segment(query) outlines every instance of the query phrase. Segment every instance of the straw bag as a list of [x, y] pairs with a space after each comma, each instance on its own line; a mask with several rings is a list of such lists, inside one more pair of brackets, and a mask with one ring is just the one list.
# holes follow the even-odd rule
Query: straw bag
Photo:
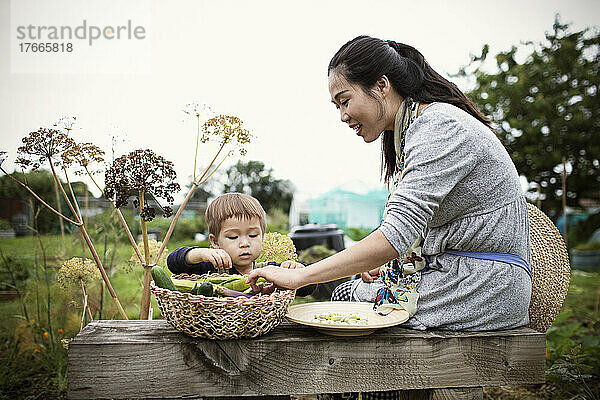
[[531, 246], [532, 288], [532, 295], [529, 310], [530, 321], [529, 326], [537, 331], [544, 332], [549, 328], [554, 321], [567, 295], [570, 278], [570, 266], [568, 252], [564, 241], [557, 228], [543, 212], [532, 204], [527, 203], [527, 208], [529, 220], [529, 234]]
[[[156, 298], [161, 311], [161, 315], [176, 329], [191, 336], [212, 339], [234, 339], [246, 337], [250, 338], [265, 334], [280, 324], [285, 316], [288, 307], [295, 297], [295, 290], [282, 290], [276, 289], [271, 295], [256, 295], [250, 298], [242, 297], [233, 298], [227, 297], [221, 298], [196, 295], [160, 288], [151, 282], [151, 290]], [[230, 277], [231, 275], [212, 274], [206, 275], [196, 275], [178, 274], [172, 278], [195, 280], [200, 280], [215, 277]]]

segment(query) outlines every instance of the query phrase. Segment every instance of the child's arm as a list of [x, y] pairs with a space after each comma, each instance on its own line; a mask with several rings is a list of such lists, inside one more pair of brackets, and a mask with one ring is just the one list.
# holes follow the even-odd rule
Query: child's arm
[[[218, 272], [213, 262], [204, 260], [204, 257], [210, 258], [210, 256], [206, 256], [204, 250], [216, 250], [223, 251], [218, 249], [211, 249], [191, 247], [181, 247], [170, 253], [167, 259], [167, 265], [170, 271], [176, 274], [182, 273], [203, 275], [202, 274]], [[231, 258], [227, 255], [229, 258], [229, 264], [231, 267]], [[218, 252], [214, 252], [213, 256], [218, 255]], [[218, 263], [215, 257], [214, 261]], [[222, 261], [223, 257], [219, 257]], [[191, 253], [190, 257], [187, 255]]]
[[206, 248], [193, 248], [186, 253], [185, 258], [186, 263], [191, 264], [196, 264], [202, 262], [210, 262], [215, 268], [220, 269], [230, 269], [232, 266], [232, 262], [231, 258], [228, 253], [224, 250], [220, 249]]

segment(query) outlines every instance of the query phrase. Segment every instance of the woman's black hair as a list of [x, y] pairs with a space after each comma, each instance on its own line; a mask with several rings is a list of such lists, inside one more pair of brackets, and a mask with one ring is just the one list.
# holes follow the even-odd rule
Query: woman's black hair
[[[388, 78], [394, 90], [403, 98], [410, 97], [414, 100], [421, 103], [443, 102], [448, 103], [460, 108], [473, 116], [491, 129], [491, 122], [479, 111], [468, 97], [453, 83], [443, 77], [430, 67], [421, 53], [411, 46], [393, 41], [387, 41], [367, 36], [358, 36], [342, 46], [330, 61], [328, 68], [328, 75], [334, 70], [342, 75], [349, 83], [358, 85], [367, 94], [375, 98], [380, 99], [373, 95], [372, 89], [378, 80], [384, 75]], [[385, 183], [389, 182], [395, 173], [396, 157], [394, 142], [393, 131], [385, 131], [382, 142], [382, 173]]]

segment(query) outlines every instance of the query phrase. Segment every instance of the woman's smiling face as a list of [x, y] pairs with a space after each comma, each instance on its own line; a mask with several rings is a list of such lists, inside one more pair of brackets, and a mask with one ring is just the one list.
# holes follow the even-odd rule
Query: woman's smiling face
[[[387, 129], [387, 125], [382, 98], [379, 101], [366, 93], [358, 86], [349, 83], [342, 74], [332, 70], [329, 76], [329, 90], [331, 95], [332, 101], [340, 112], [341, 120], [354, 130], [357, 135], [362, 137], [365, 142], [370, 143], [376, 140], [383, 131]], [[373, 90], [374, 96], [381, 96], [381, 91]]]

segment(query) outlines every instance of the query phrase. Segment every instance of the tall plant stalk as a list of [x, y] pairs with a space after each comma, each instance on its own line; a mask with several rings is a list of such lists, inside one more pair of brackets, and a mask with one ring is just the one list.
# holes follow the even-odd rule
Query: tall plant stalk
[[[60, 214], [62, 211], [61, 201], [57, 184], [54, 182], [55, 195], [57, 204], [57, 208]], [[59, 223], [60, 227], [62, 244], [63, 248], [65, 248], [65, 243], [64, 222], [62, 218], [59, 218]]]
[[[103, 302], [104, 288], [104, 284], [103, 281], [100, 285], [99, 304], [99, 306], [98, 319], [102, 320]], [[104, 233], [104, 242], [103, 257], [102, 261], [104, 266], [106, 267], [106, 261], [108, 238], [108, 233], [106, 228], [105, 226]]]
[[[138, 207], [143, 241], [144, 255], [141, 254], [135, 241], [128, 228], [124, 228], [144, 270], [142, 300], [140, 308], [140, 319], [148, 319], [150, 312], [150, 298], [151, 269], [160, 259], [173, 232], [176, 224], [183, 210], [198, 186], [206, 181], [222, 164], [231, 152], [224, 156], [222, 160], [217, 163], [219, 157], [227, 144], [233, 142], [237, 145], [242, 145], [250, 141], [250, 133], [242, 127], [242, 122], [236, 117], [222, 115], [209, 119], [202, 127], [202, 138], [200, 134], [199, 113], [195, 112], [198, 124], [194, 162], [194, 178], [193, 183], [188, 193], [173, 219], [156, 255], [150, 255], [146, 222], [152, 220], [155, 215], [155, 211], [147, 202], [147, 196], [151, 196], [158, 202], [157, 198], [165, 198], [170, 204], [174, 200], [171, 193], [179, 189], [179, 185], [174, 183], [175, 173], [171, 162], [167, 161], [150, 150], [136, 150], [126, 155], [115, 159], [105, 174], [105, 187], [103, 191], [105, 197], [111, 200], [116, 208], [126, 205], [130, 196], [135, 195], [136, 199], [134, 206]], [[212, 138], [217, 138], [221, 141], [218, 150], [199, 178], [196, 180], [198, 150], [200, 142], [205, 143]], [[170, 207], [162, 207], [165, 218], [173, 214]], [[88, 173], [95, 185], [99, 187], [89, 172]], [[126, 227], [126, 222], [121, 218], [122, 225]], [[244, 153], [243, 145], [239, 152]]]
[[85, 322], [85, 318], [86, 312], [87, 311], [89, 317], [89, 321], [92, 321], [93, 319], [88, 303], [88, 297], [83, 280], [80, 279], [80, 281], [83, 297], [83, 308], [81, 321], [80, 326], [80, 331], [82, 330]]
[[48, 329], [50, 333], [52, 348], [54, 351], [54, 334], [52, 326], [51, 309], [51, 299], [50, 286], [48, 276], [48, 269], [46, 252], [45, 247], [38, 230], [37, 217], [34, 220], [34, 232], [40, 248], [42, 255], [42, 263], [44, 270], [44, 278], [46, 289], [46, 314], [47, 319]]
[[40, 326], [40, 322], [42, 319], [41, 309], [40, 290], [40, 281], [38, 259], [38, 251], [36, 246], [34, 252], [33, 263], [35, 275], [35, 286], [36, 296], [35, 300], [36, 308], [36, 314], [37, 318], [34, 325], [39, 328]]
[[[149, 244], [148, 239], [147, 228], [145, 218], [140, 218], [144, 249], [144, 261], [143, 265], [144, 271], [143, 282], [142, 303], [141, 301], [140, 319], [149, 319], [150, 297], [150, 283], [152, 279], [151, 273]], [[144, 211], [144, 192], [140, 190], [139, 194], [140, 214], [143, 215]]]

